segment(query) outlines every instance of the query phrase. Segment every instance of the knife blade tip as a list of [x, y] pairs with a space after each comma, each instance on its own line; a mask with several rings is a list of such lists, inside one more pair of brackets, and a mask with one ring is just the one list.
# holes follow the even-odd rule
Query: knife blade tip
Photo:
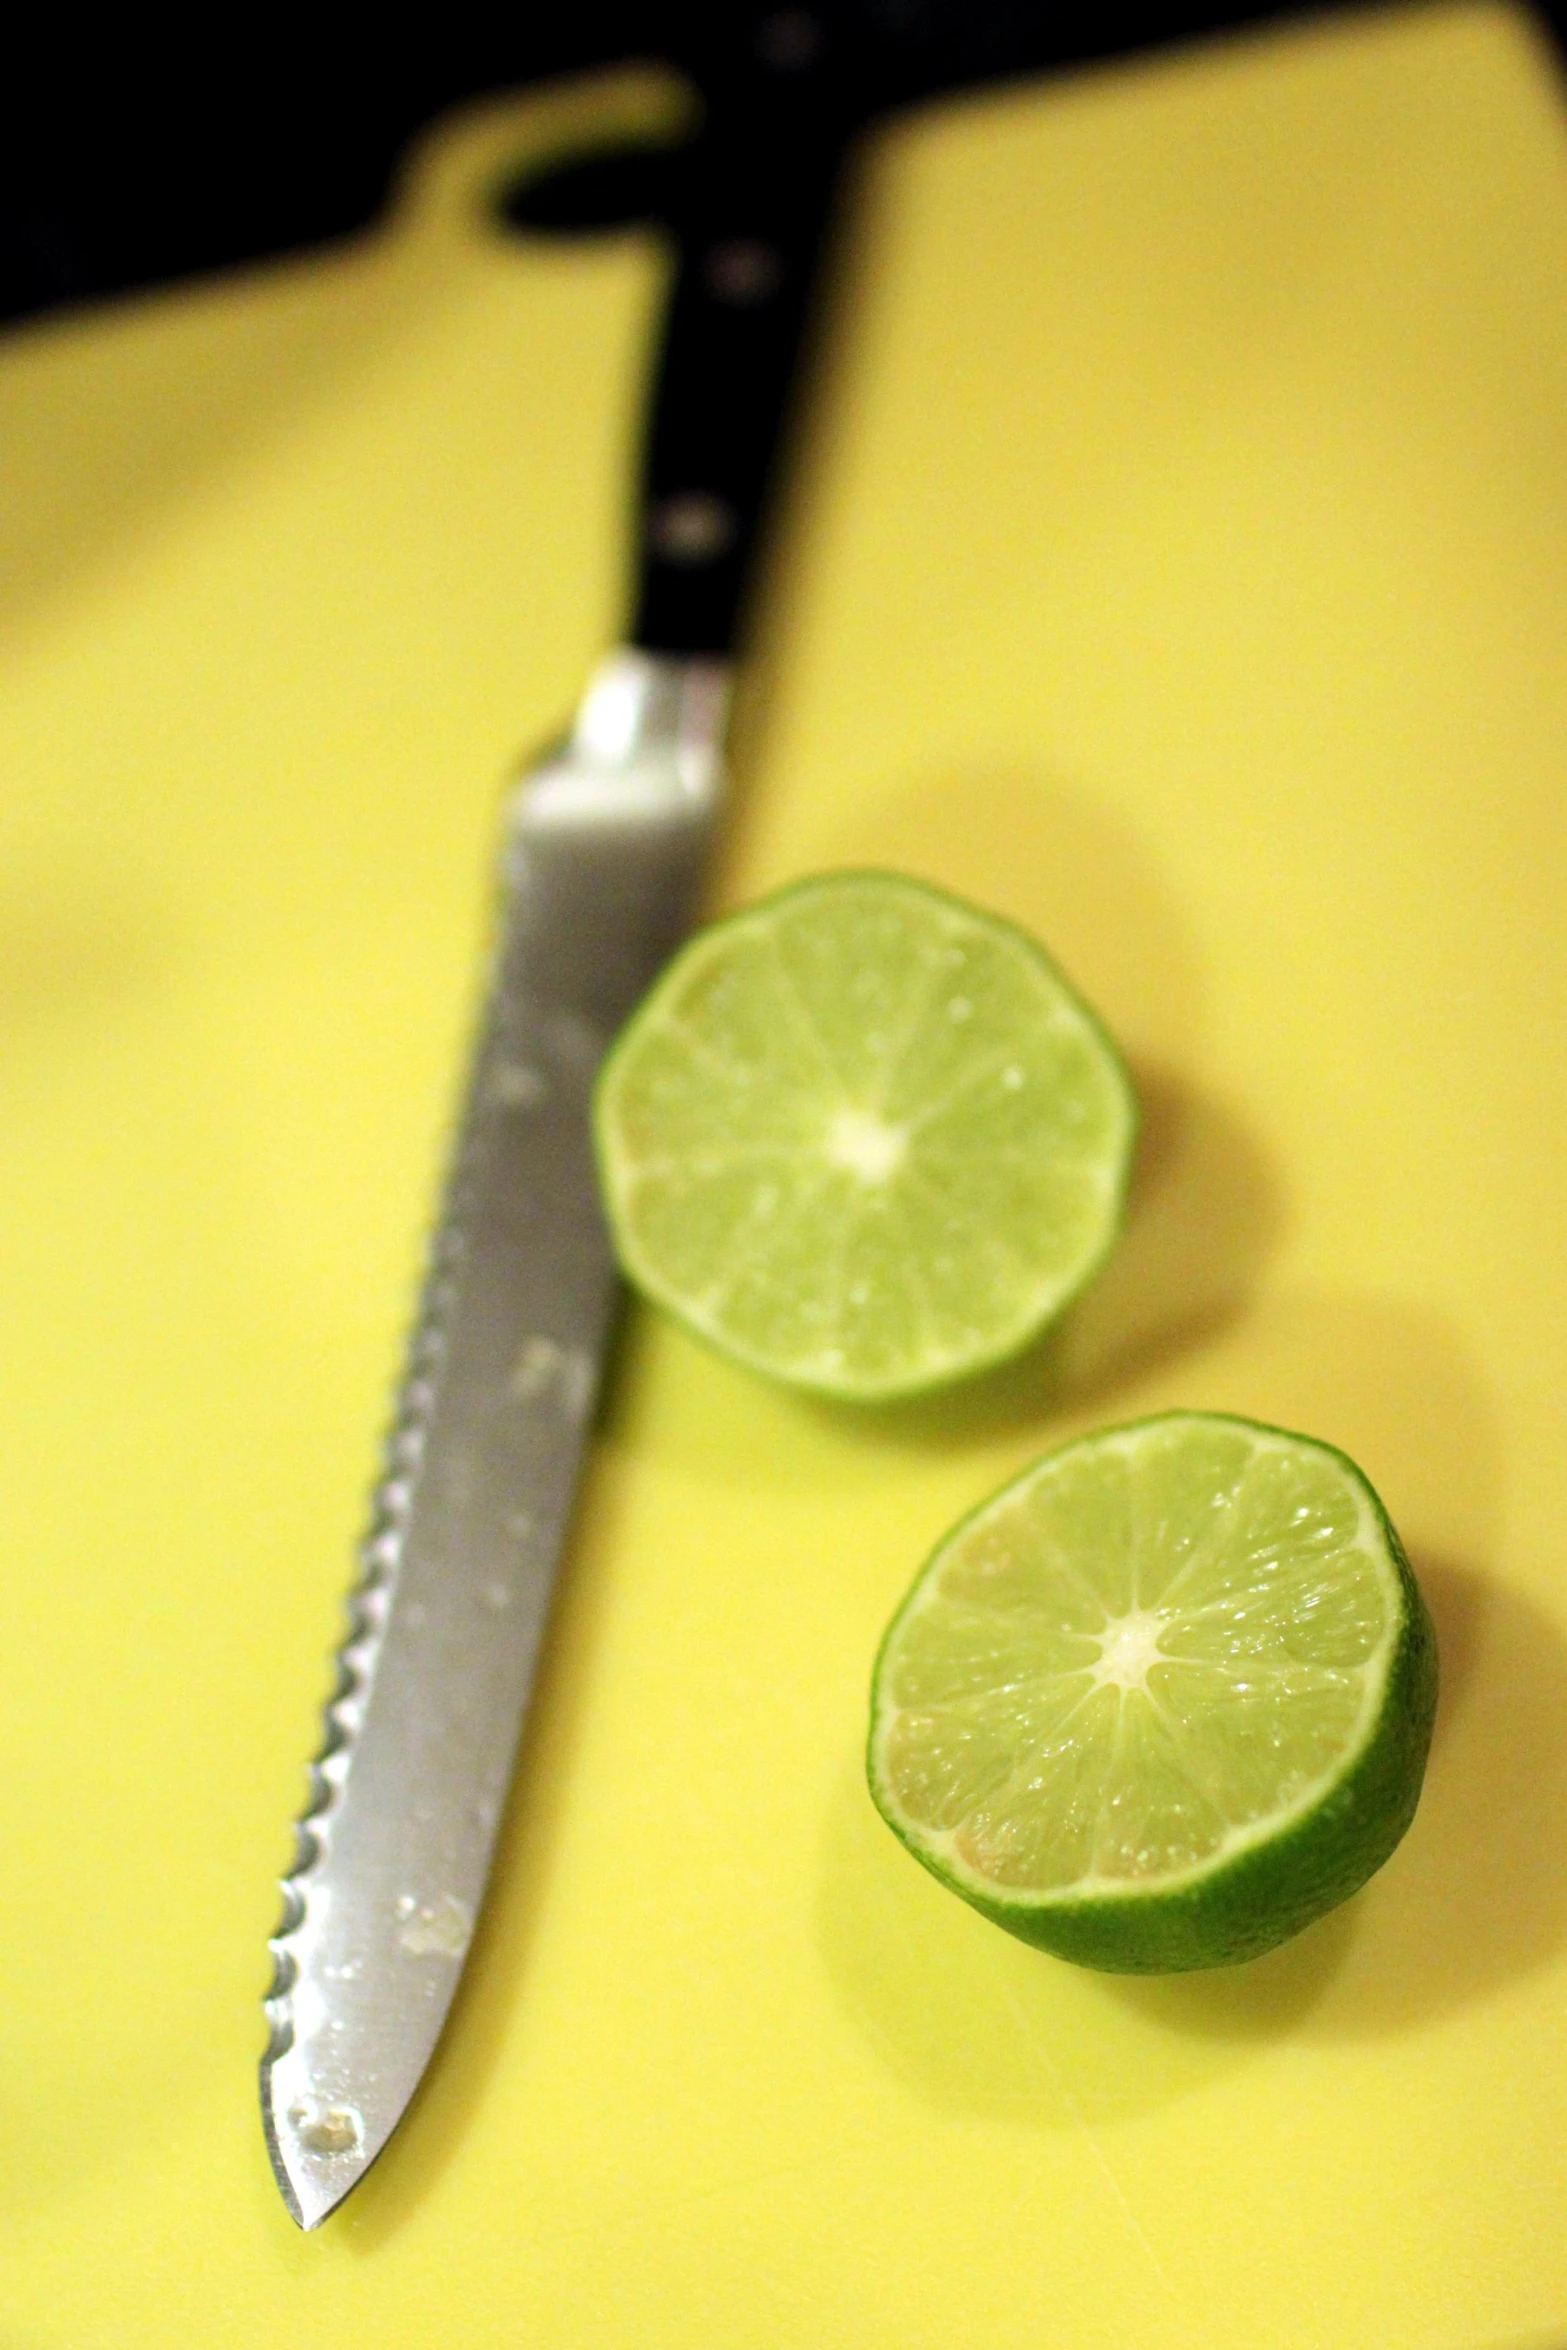
[[276, 2183], [291, 2217], [304, 2232], [312, 2232], [337, 2208], [364, 2175], [379, 2148], [368, 2145], [360, 2115], [347, 2103], [323, 2102], [289, 2090], [269, 2057], [261, 2065], [261, 2101], [264, 2135]]

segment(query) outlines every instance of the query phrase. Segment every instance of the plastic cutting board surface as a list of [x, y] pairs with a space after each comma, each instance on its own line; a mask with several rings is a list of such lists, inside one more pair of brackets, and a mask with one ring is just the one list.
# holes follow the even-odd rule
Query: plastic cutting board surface
[[[639, 1312], [624, 1333], [491, 1904], [438, 2065], [379, 2170], [317, 2238], [294, 2232], [269, 2177], [255, 2108], [265, 1950], [478, 987], [501, 778], [560, 722], [615, 624], [626, 475], [659, 261], [643, 240], [526, 250], [483, 231], [478, 193], [502, 164], [667, 102], [636, 74], [497, 101], [432, 138], [386, 228], [347, 250], [16, 332], [1, 349], [0, 792], [0, 1840], [9, 1898], [0, 2020], [0, 2343], [4, 2350], [274, 2350], [279, 2343], [538, 2345], [540, 2350], [951, 2350], [1556, 2350], [1567, 2341], [1567, 1108], [1567, 114], [1525, 18], [1469, 8], [1373, 15], [949, 103], [896, 124], [872, 148], [742, 714], [714, 906], [838, 862], [925, 872], [1037, 929], [1124, 1040], [1147, 1108], [1134, 1217], [1118, 1260], [1056, 1344], [1010, 1375], [932, 1406], [861, 1417], [774, 1394]], [[1007, 1940], [924, 1878], [870, 1813], [858, 1760], [875, 1640], [919, 1561], [959, 1511], [1060, 1436], [1177, 1403], [1232, 1408], [1331, 1437], [1365, 1465], [1409, 1543], [1440, 1624], [1446, 1684], [1427, 1796], [1407, 1844], [1356, 1902], [1250, 1970], [1141, 1985], [1077, 1973]]]

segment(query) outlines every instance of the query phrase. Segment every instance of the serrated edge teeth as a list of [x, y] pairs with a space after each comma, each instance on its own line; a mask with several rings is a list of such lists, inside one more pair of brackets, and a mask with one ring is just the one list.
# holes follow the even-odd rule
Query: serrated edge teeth
[[282, 1912], [269, 1940], [274, 1974], [263, 2003], [270, 2029], [263, 2067], [279, 2059], [294, 2042], [292, 1995], [299, 1973], [298, 1954], [289, 1946], [305, 1927], [308, 1911], [308, 1877], [321, 1861], [329, 1840], [331, 1814], [339, 1802], [385, 1629], [386, 1603], [396, 1576], [399, 1542], [409, 1498], [406, 1486], [395, 1518], [387, 1507], [388, 1478], [378, 1490], [372, 1533], [361, 1549], [362, 1576], [348, 1597], [349, 1630], [335, 1657], [336, 1681], [323, 1709], [322, 1743], [307, 1767], [308, 1792], [294, 1828], [295, 1848], [288, 1871], [280, 1881]]
[[308, 1880], [329, 1846], [332, 1814], [341, 1801], [385, 1633], [412, 1507], [415, 1480], [437, 1396], [437, 1374], [446, 1348], [446, 1329], [455, 1300], [454, 1262], [462, 1251], [449, 1214], [429, 1277], [393, 1424], [384, 1443], [383, 1471], [373, 1494], [371, 1525], [358, 1550], [359, 1577], [347, 1596], [348, 1631], [335, 1654], [336, 1682], [323, 1708], [322, 1744], [308, 1765], [308, 1793], [295, 1825], [295, 1851], [287, 1874], [279, 1880], [283, 1912], [269, 1939], [274, 1971], [263, 2002], [270, 2037], [262, 2059], [263, 2076], [294, 2045], [295, 2029], [292, 1994], [300, 1976], [299, 1953], [291, 1946], [308, 1922]]

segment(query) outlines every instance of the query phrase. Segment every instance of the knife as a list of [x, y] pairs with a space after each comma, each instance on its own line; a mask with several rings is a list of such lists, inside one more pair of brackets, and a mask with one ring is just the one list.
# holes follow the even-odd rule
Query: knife
[[564, 1546], [614, 1305], [614, 1268], [597, 1194], [588, 1120], [595, 1072], [608, 1043], [683, 932], [720, 804], [732, 644], [851, 113], [849, 62], [819, 20], [790, 11], [738, 18], [705, 91], [705, 123], [689, 147], [664, 160], [658, 208], [676, 232], [678, 257], [643, 469], [636, 615], [627, 643], [600, 664], [567, 739], [521, 778], [505, 811], [497, 949], [454, 1158], [311, 1787], [275, 1936], [261, 2091], [265, 2138], [284, 2201], [301, 2227], [315, 2228], [367, 2172], [409, 2106], [444, 2026], [478, 1916]]

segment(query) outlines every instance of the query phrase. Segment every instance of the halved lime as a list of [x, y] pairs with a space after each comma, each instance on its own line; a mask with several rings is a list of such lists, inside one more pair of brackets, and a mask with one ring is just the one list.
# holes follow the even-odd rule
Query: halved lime
[[797, 883], [698, 934], [664, 973], [616, 1041], [600, 1079], [594, 1116], [603, 1194], [622, 1267], [635, 1285], [724, 1352], [777, 1379], [840, 1398], [871, 1399], [912, 1394], [973, 1372], [1020, 1350], [1083, 1287], [1109, 1250], [1119, 1225], [1136, 1126], [1135, 1098], [1119, 1056], [1099, 1022], [1038, 944], [1015, 926], [924, 883], [887, 872], [839, 872]]
[[1334, 1447], [1235, 1417], [1181, 1411], [1077, 1440], [1037, 1462], [956, 1527], [925, 1566], [887, 1632], [875, 1669], [868, 1763], [871, 1794], [889, 1825], [930, 1872], [1004, 1928], [1063, 1957], [1114, 1972], [1162, 1972], [1235, 1964], [1280, 1943], [1354, 1892], [1391, 1854], [1416, 1811], [1435, 1709], [1438, 1661], [1431, 1623], [1393, 1527], [1365, 1476]]

